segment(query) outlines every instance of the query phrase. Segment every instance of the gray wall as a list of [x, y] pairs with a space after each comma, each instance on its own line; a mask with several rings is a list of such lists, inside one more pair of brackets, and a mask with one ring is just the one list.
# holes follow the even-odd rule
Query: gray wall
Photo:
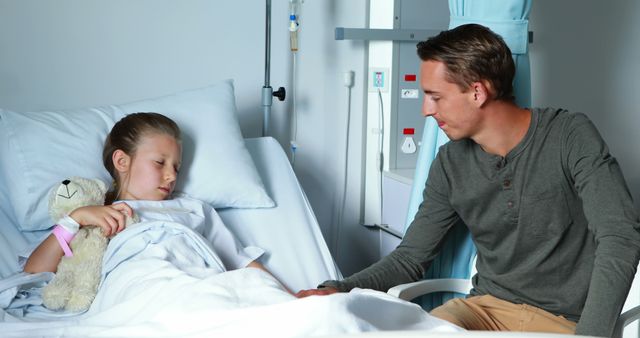
[[532, 73], [532, 101], [534, 105], [558, 107], [583, 112], [592, 119], [609, 145], [611, 153], [618, 159], [634, 199], [636, 208], [640, 210], [640, 62], [640, 38], [640, 22], [637, 16], [640, 12], [640, 2], [630, 0], [608, 1], [589, 0], [553, 1], [538, 0], [533, 2], [530, 18], [530, 30], [534, 31], [534, 42], [530, 49]]
[[[234, 78], [241, 125], [245, 137], [260, 136], [262, 124], [261, 93], [264, 77], [264, 25], [265, 1], [168, 0], [0, 0], [0, 107], [19, 111], [69, 108], [121, 103], [206, 85], [225, 78]], [[368, 0], [308, 0], [302, 5], [300, 39], [297, 66], [298, 151], [295, 169], [312, 205], [328, 243], [344, 272], [356, 271], [376, 259], [378, 243], [375, 233], [365, 231], [358, 225], [360, 214], [361, 166], [365, 53], [364, 42], [334, 41], [334, 27], [366, 27]], [[288, 46], [288, 0], [273, 0], [271, 86], [285, 86], [292, 94], [292, 61]], [[356, 73], [356, 84], [352, 91], [350, 149], [347, 206], [340, 231], [336, 230], [343, 181], [347, 96], [342, 74], [350, 69]], [[291, 99], [283, 103], [274, 100], [271, 133], [287, 150], [289, 145]]]
[[[21, 110], [68, 108], [123, 102], [210, 84], [219, 79], [234, 78], [238, 92], [238, 105], [241, 112], [243, 129], [247, 135], [258, 135], [260, 119], [252, 116], [259, 113], [256, 108], [260, 103], [260, 89], [263, 80], [264, 30], [264, 4], [258, 0], [253, 10], [246, 10], [246, 2], [195, 0], [172, 1], [168, 0], [116, 0], [112, 1], [84, 0], [0, 0], [0, 105], [5, 108]], [[283, 39], [274, 41], [274, 48], [283, 47]], [[281, 74], [286, 63], [281, 61], [276, 66]]]

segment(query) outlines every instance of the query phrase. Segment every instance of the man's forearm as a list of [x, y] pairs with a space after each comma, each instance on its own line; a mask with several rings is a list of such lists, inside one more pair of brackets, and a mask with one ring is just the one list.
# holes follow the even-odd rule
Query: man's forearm
[[423, 276], [425, 271], [421, 265], [397, 250], [378, 262], [367, 268], [341, 281], [328, 281], [324, 282], [319, 286], [330, 287], [334, 287], [343, 292], [350, 291], [353, 287], [373, 289], [385, 292], [390, 288], [400, 284], [412, 282], [419, 280]]
[[[613, 240], [602, 240], [599, 246], [595, 261], [588, 294], [583, 312], [576, 328], [576, 334], [606, 337], [610, 337], [628, 293], [636, 271], [636, 265], [638, 253], [630, 253], [629, 243], [608, 243]], [[625, 251], [616, 254], [611, 251]]]

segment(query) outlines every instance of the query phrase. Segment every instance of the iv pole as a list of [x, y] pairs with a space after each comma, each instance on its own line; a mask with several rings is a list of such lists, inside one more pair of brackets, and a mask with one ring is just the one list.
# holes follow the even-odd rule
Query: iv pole
[[286, 94], [285, 87], [280, 87], [275, 93], [270, 85], [270, 61], [271, 27], [271, 0], [266, 0], [266, 8], [265, 45], [265, 74], [264, 85], [262, 89], [263, 125], [262, 132], [262, 136], [266, 136], [268, 135], [271, 110], [273, 100], [273, 96], [276, 96], [280, 101], [284, 101]]

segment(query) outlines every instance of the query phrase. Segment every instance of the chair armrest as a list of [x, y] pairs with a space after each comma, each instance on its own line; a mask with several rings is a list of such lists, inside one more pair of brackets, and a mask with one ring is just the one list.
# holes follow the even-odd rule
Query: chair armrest
[[637, 306], [628, 310], [621, 314], [616, 323], [612, 337], [613, 338], [621, 338], [623, 333], [624, 327], [633, 322], [640, 319], [640, 306]]
[[411, 300], [419, 296], [436, 292], [453, 292], [465, 294], [468, 294], [472, 287], [471, 279], [430, 279], [411, 283], [403, 284], [390, 288], [387, 292], [388, 294], [404, 300]]

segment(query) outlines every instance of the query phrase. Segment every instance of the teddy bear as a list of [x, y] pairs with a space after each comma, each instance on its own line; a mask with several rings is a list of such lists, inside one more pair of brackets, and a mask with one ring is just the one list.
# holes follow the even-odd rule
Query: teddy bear
[[[90, 225], [81, 227], [69, 244], [73, 255], [62, 257], [54, 277], [43, 289], [42, 296], [44, 306], [52, 310], [64, 309], [68, 311], [78, 312], [87, 310], [95, 298], [101, 277], [103, 255], [106, 250], [108, 242], [100, 227]], [[64, 180], [52, 189], [49, 196], [49, 215], [55, 223], [78, 207], [93, 205], [104, 205], [105, 195], [107, 191], [106, 183], [98, 179], [91, 179], [80, 177], [72, 177]], [[127, 216], [127, 225], [136, 221]]]

